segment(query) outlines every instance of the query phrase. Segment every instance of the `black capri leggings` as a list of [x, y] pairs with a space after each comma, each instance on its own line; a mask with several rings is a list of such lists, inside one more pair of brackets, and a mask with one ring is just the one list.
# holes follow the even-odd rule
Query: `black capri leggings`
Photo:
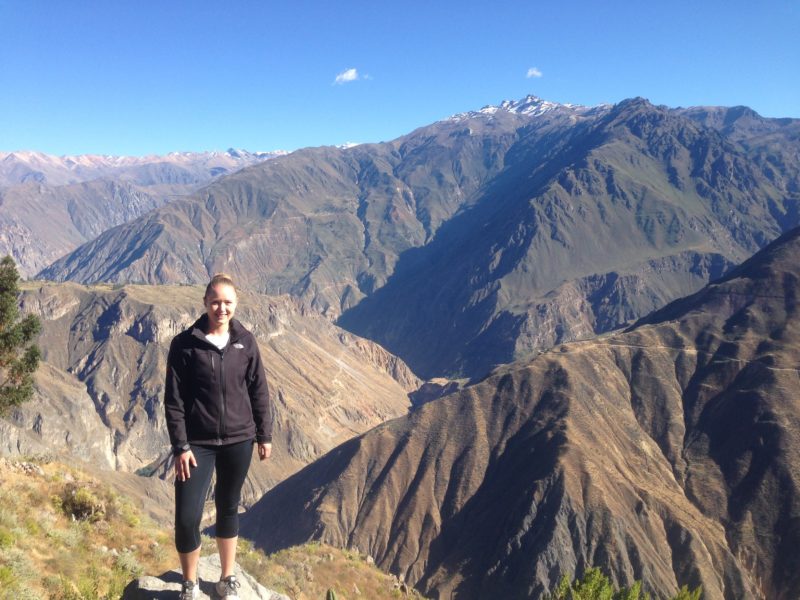
[[222, 538], [237, 537], [239, 528], [238, 509], [242, 489], [252, 458], [253, 440], [246, 441], [223, 446], [202, 446], [191, 444], [191, 448], [197, 463], [197, 467], [191, 467], [191, 477], [184, 481], [175, 480], [175, 541], [178, 552], [185, 553], [194, 551], [201, 546], [200, 529], [204, 504], [213, 472], [216, 468], [215, 502], [216, 508], [216, 536]]

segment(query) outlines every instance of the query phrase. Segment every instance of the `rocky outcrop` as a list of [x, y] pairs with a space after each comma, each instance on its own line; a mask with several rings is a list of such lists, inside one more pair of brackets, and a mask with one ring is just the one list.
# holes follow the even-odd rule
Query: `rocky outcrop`
[[[533, 356], [537, 351], [554, 346], [565, 340], [578, 340], [594, 337], [596, 333], [617, 330], [633, 323], [641, 316], [662, 307], [674, 298], [675, 290], [689, 290], [701, 287], [710, 280], [716, 279], [735, 265], [720, 254], [706, 254], [691, 251], [672, 256], [649, 260], [633, 265], [622, 271], [593, 275], [569, 281], [548, 292], [543, 298], [529, 301], [526, 312], [510, 312], [519, 324], [515, 337], [513, 357]], [[494, 366], [485, 364], [479, 371]]]
[[[153, 576], [145, 576], [133, 581], [124, 589], [122, 600], [136, 600], [171, 599], [176, 598], [181, 589], [182, 577], [180, 571], [170, 571], [157, 577]], [[242, 600], [290, 600], [288, 596], [267, 589], [261, 585], [250, 575], [242, 570], [237, 563], [233, 571], [241, 585], [237, 593]], [[221, 565], [218, 554], [200, 558], [198, 569], [198, 576], [200, 584], [200, 598], [217, 598], [214, 588], [214, 584], [219, 578]]]
[[555, 586], [560, 576], [598, 565], [620, 585], [643, 579], [645, 589], [660, 597], [673, 595], [680, 585], [703, 586], [704, 598], [729, 600], [749, 598], [788, 600], [800, 596], [800, 559], [794, 550], [800, 543], [800, 480], [795, 461], [800, 452], [800, 410], [796, 398], [800, 343], [800, 229], [794, 229], [716, 283], [651, 315], [624, 333], [558, 346], [531, 359], [500, 367], [482, 381], [416, 409], [339, 446], [269, 492], [245, 516], [241, 529], [269, 551], [313, 540], [367, 551], [381, 567], [405, 578], [426, 595], [439, 598], [536, 597]]

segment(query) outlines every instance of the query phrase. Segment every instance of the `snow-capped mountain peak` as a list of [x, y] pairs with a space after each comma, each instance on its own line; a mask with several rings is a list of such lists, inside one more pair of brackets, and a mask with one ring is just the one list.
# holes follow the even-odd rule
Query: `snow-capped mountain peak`
[[469, 118], [474, 118], [483, 115], [495, 115], [499, 112], [506, 112], [529, 116], [538, 116], [557, 111], [579, 114], [593, 109], [582, 105], [570, 104], [562, 104], [545, 100], [533, 95], [529, 95], [519, 100], [504, 100], [498, 105], [487, 105], [477, 111], [470, 111], [453, 115], [446, 120], [453, 121], [460, 121]]

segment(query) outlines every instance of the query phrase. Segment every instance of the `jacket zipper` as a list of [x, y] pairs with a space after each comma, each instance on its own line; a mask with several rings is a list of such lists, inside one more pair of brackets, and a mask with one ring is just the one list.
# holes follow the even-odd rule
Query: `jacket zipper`
[[223, 437], [226, 433], [226, 411], [227, 407], [226, 396], [226, 390], [224, 366], [224, 350], [220, 350], [220, 355], [221, 388], [222, 417], [221, 426], [220, 444]]
[[[211, 360], [212, 372], [215, 379], [217, 379], [215, 362], [214, 357], [215, 352], [211, 351]], [[221, 444], [221, 422], [222, 421], [218, 420], [217, 427], [217, 441], [216, 439], [217, 444]]]

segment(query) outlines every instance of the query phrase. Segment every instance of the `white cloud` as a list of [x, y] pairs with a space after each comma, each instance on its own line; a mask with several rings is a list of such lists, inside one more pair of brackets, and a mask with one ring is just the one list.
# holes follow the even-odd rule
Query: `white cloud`
[[541, 70], [536, 67], [532, 67], [527, 70], [526, 78], [539, 78], [543, 76], [543, 74]]
[[335, 79], [334, 84], [343, 84], [349, 82], [355, 81], [359, 79], [359, 75], [356, 68], [350, 68], [338, 74]]

